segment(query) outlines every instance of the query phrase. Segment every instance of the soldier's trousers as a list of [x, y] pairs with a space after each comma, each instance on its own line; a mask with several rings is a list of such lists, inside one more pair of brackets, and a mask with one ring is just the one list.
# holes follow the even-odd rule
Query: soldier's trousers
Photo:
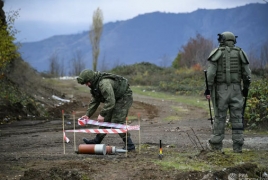
[[241, 148], [244, 143], [243, 131], [242, 112], [244, 100], [241, 90], [241, 85], [237, 84], [230, 84], [228, 87], [227, 84], [219, 84], [221, 85], [217, 85], [216, 93], [216, 109], [217, 113], [215, 113], [215, 120], [213, 126], [213, 134], [210, 140], [210, 143], [217, 149], [221, 149], [222, 147], [222, 142], [224, 138], [225, 130], [224, 132], [227, 115], [228, 109], [230, 117], [229, 121], [232, 126], [232, 132], [233, 148]]
[[[126, 118], [128, 114], [128, 112], [133, 102], [132, 91], [129, 87], [126, 91], [126, 92], [123, 97], [117, 100], [116, 101], [114, 109], [111, 113], [106, 116], [105, 117], [104, 121], [107, 122], [115, 123], [119, 124], [123, 124], [126, 122]], [[126, 137], [126, 134], [124, 133], [120, 133], [119, 135], [122, 139]], [[103, 139], [106, 135], [107, 134], [99, 134], [100, 138]], [[103, 126], [99, 128], [101, 129], [105, 129], [108, 127], [103, 127]], [[130, 133], [128, 132], [127, 131], [127, 136], [130, 137]]]

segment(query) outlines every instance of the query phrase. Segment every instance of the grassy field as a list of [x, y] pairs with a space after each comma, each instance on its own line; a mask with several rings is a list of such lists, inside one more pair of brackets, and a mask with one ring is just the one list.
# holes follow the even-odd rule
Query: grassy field
[[157, 89], [156, 88], [148, 86], [131, 86], [131, 88], [135, 94], [137, 94], [151, 97], [159, 99], [175, 101], [176, 102], [182, 103], [187, 105], [194, 106], [207, 109], [208, 103], [205, 99], [205, 97], [197, 96], [176, 95], [170, 93], [158, 92], [153, 89]]
[[[248, 149], [244, 150], [242, 154], [235, 154], [232, 152], [232, 148], [225, 148], [224, 153], [210, 152], [203, 153], [197, 150], [196, 151], [190, 150], [192, 151], [179, 152], [172, 150], [172, 145], [164, 151], [165, 157], [162, 161], [154, 161], [157, 163], [166, 168], [173, 168], [184, 171], [219, 171], [232, 167], [236, 167], [243, 164], [248, 163], [257, 164], [258, 172], [267, 169], [268, 163], [267, 159], [268, 151], [264, 150], [250, 150]], [[154, 90], [156, 88], [149, 86], [131, 86], [132, 89], [135, 95], [136, 94], [164, 100], [168, 100], [177, 102], [191, 106], [203, 108], [208, 111], [208, 104], [207, 100], [203, 97], [197, 96], [190, 96], [176, 95], [169, 93], [162, 92], [158, 92]], [[252, 169], [252, 172], [249, 172], [251, 177], [256, 177], [255, 170]], [[182, 110], [177, 107], [172, 108], [179, 113]], [[246, 131], [245, 134], [250, 134], [250, 131]], [[168, 117], [170, 118], [165, 120], [172, 120], [172, 117]], [[173, 117], [178, 118], [179, 117]]]

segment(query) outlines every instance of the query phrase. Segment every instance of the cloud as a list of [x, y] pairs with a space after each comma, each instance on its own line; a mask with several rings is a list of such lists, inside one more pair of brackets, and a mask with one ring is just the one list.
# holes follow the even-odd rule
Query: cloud
[[17, 40], [28, 41], [37, 41], [55, 35], [68, 34], [81, 32], [89, 29], [89, 27], [92, 23], [93, 12], [98, 8], [102, 10], [104, 19], [104, 23], [130, 19], [139, 15], [156, 11], [170, 13], [182, 13], [191, 12], [200, 9], [219, 9], [231, 8], [244, 5], [251, 3], [264, 3], [264, 0], [188, 0], [184, 1], [180, 0], [5, 0], [4, 8], [5, 12], [13, 10], [19, 10], [19, 17], [15, 22], [15, 27], [22, 32], [17, 35]]
[[170, 12], [174, 13], [191, 12], [199, 8], [205, 9], [225, 8], [229, 8], [250, 3], [264, 2], [259, 0], [219, 0], [215, 1], [211, 0], [189, 0], [185, 1], [173, 0], [44, 0], [24, 0], [20, 1], [16, 0], [9, 0], [5, 2], [5, 9], [7, 10], [11, 9], [15, 10], [20, 8], [20, 21], [29, 21], [27, 20], [35, 21], [60, 22], [67, 22], [71, 23], [78, 22], [78, 23], [87, 22], [91, 21], [93, 12], [99, 7], [103, 12], [104, 18], [104, 22], [108, 22], [112, 21], [129, 19], [141, 14], [158, 11], [163, 12]]

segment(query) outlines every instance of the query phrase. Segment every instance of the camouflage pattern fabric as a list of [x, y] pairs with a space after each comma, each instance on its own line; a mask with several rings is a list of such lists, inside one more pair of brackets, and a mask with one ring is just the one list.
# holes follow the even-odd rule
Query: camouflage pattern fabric
[[[92, 98], [88, 106], [86, 116], [90, 117], [94, 114], [101, 102], [105, 104], [104, 105], [99, 114], [104, 117], [104, 121], [113, 123], [124, 124], [130, 108], [133, 102], [132, 92], [126, 79], [119, 76], [116, 76], [119, 78], [113, 78], [112, 75], [108, 76], [106, 72], [105, 76], [103, 73], [97, 72], [94, 77], [92, 82], [91, 89]], [[126, 134], [122, 133], [124, 134], [119, 134], [121, 138], [125, 138]], [[102, 139], [107, 135], [105, 134], [101, 134], [100, 137]], [[108, 128], [106, 127], [99, 127], [102, 128]], [[128, 138], [130, 135], [128, 132]]]
[[[128, 114], [129, 109], [131, 106], [133, 101], [132, 92], [130, 88], [128, 88], [124, 96], [118, 100], [117, 101], [112, 111], [109, 112], [105, 117], [105, 122], [117, 123], [118, 124], [123, 124], [126, 122], [126, 118]], [[118, 135], [122, 138], [122, 139], [126, 137], [126, 134], [124, 133]], [[129, 132], [128, 132], [127, 136], [129, 137], [131, 136]], [[103, 137], [107, 134], [102, 134], [102, 138]], [[104, 129], [107, 127], [101, 127], [100, 128]]]

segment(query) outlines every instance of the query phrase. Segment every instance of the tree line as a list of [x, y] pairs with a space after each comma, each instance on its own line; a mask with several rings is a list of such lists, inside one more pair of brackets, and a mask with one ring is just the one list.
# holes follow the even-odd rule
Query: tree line
[[[177, 69], [182, 68], [192, 68], [190, 67], [204, 69], [207, 67], [207, 59], [210, 53], [216, 46], [211, 39], [206, 39], [206, 38], [199, 34], [197, 34], [195, 38], [190, 38], [186, 45], [182, 46], [181, 50], [178, 53], [171, 66]], [[246, 52], [247, 55], [250, 62], [250, 67], [253, 73], [259, 75], [263, 75], [268, 73], [268, 38], [262, 45], [260, 50], [257, 50], [252, 47], [249, 52]]]
[[[178, 69], [183, 68], [193, 68], [197, 70], [205, 69], [207, 66], [207, 59], [210, 53], [213, 49], [217, 47], [217, 45], [213, 43], [213, 40], [204, 37], [199, 33], [194, 37], [189, 39], [187, 43], [181, 47], [176, 57], [172, 62], [172, 68]], [[76, 50], [67, 65], [63, 63], [66, 62], [61, 59], [56, 53], [52, 54], [49, 59], [49, 65], [50, 65], [48, 73], [54, 76], [62, 76], [67, 75], [74, 76], [78, 75], [85, 67], [86, 62], [81, 51]], [[260, 50], [258, 51], [253, 48], [251, 48], [249, 52], [245, 52], [248, 56], [250, 62], [250, 66], [253, 73], [259, 75], [263, 75], [268, 73], [268, 40], [263, 43], [263, 44]], [[97, 66], [98, 60], [97, 55], [101, 49], [98, 49], [96, 53], [92, 55], [95, 60], [93, 62], [94, 66], [93, 70], [97, 70]], [[99, 66], [101, 71], [104, 70], [109, 70], [103, 65], [105, 62]], [[163, 61], [168, 61], [169, 59], [164, 56]], [[165, 63], [163, 62], [163, 67], [166, 67]], [[66, 70], [67, 69], [70, 71], [66, 72]]]

